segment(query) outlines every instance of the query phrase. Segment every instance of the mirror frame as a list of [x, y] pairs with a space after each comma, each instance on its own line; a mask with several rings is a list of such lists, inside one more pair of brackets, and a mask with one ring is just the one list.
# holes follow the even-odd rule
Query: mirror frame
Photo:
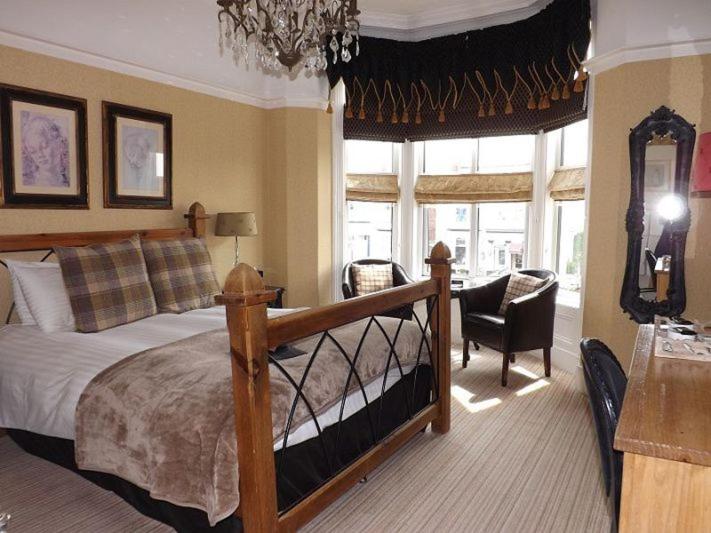
[[[673, 316], [681, 315], [685, 309], [686, 301], [684, 261], [687, 233], [690, 226], [690, 216], [688, 203], [689, 179], [696, 134], [694, 126], [665, 106], [661, 106], [631, 130], [629, 137], [629, 147], [631, 171], [631, 189], [630, 200], [626, 218], [626, 229], [628, 234], [627, 259], [620, 299], [620, 304], [624, 312], [629, 313], [630, 318], [641, 324], [653, 322], [654, 315]], [[644, 300], [640, 295], [639, 278], [644, 226], [645, 161], [647, 144], [655, 135], [662, 136], [670, 135], [676, 143], [677, 156], [674, 177], [674, 192], [685, 200], [685, 211], [683, 216], [670, 223], [671, 252], [670, 281], [666, 299], [660, 302]]]

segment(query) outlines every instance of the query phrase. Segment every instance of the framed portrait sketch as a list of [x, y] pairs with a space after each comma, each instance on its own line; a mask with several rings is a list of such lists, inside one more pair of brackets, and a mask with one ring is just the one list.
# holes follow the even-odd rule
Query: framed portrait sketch
[[2, 173], [2, 206], [17, 208], [88, 208], [87, 149], [87, 121], [86, 100], [73, 97], [7, 85], [0, 85], [0, 131], [2, 138], [2, 155], [0, 162]]
[[672, 165], [671, 161], [660, 160], [658, 161], [645, 161], [645, 190], [657, 192], [670, 192], [672, 189], [671, 169]]
[[111, 208], [143, 208], [172, 209], [172, 115], [108, 102], [103, 103], [104, 206]]

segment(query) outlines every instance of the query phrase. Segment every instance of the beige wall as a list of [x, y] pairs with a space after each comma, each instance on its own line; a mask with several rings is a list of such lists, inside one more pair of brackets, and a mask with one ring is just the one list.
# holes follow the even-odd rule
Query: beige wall
[[[610, 346], [627, 369], [638, 326], [622, 313], [619, 303], [620, 290], [625, 268], [627, 239], [625, 228], [625, 216], [629, 201], [630, 181], [628, 142], [629, 130], [660, 105], [667, 105], [696, 126], [697, 134], [711, 130], [711, 55], [704, 55], [627, 64], [603, 73], [595, 77], [588, 241], [588, 250], [582, 335], [600, 338]], [[690, 203], [692, 223], [687, 242], [686, 259], [687, 309], [684, 316], [711, 321], [711, 208], [711, 199], [691, 198]]]
[[320, 110], [296, 108], [270, 110], [268, 122], [269, 145], [267, 154], [266, 203], [268, 239], [265, 245], [265, 262], [271, 267], [267, 273], [267, 279], [287, 286], [286, 300], [288, 306], [316, 306], [331, 302], [331, 263], [331, 127], [330, 116]]
[[[80, 97], [87, 99], [90, 210], [32, 210], [0, 209], [0, 234], [145, 228], [184, 226], [183, 215], [194, 200], [202, 202], [210, 214], [225, 211], [256, 211], [260, 236], [240, 239], [242, 261], [265, 268], [267, 281], [287, 286], [287, 298], [290, 305], [316, 305], [330, 302], [331, 228], [331, 117], [320, 110], [291, 108], [270, 111], [173, 87], [12, 48], [0, 46], [0, 82]], [[173, 114], [173, 210], [103, 209], [101, 100], [116, 102]], [[219, 277], [222, 281], [232, 265], [234, 242], [231, 238], [214, 237], [214, 217], [208, 227], [208, 242]], [[3, 318], [9, 295], [6, 272], [0, 268], [0, 313]]]

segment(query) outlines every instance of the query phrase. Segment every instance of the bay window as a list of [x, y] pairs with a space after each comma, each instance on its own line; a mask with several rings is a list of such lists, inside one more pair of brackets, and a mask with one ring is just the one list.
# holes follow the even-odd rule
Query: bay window
[[414, 277], [430, 275], [425, 260], [438, 240], [447, 244], [454, 258], [452, 277], [481, 283], [518, 269], [543, 267], [556, 271], [559, 277], [559, 303], [577, 307], [582, 281], [585, 217], [584, 178], [587, 161], [587, 124], [585, 120], [548, 133], [469, 139], [436, 140], [401, 144], [369, 141], [345, 141], [346, 199], [344, 261], [371, 258], [399, 261]]

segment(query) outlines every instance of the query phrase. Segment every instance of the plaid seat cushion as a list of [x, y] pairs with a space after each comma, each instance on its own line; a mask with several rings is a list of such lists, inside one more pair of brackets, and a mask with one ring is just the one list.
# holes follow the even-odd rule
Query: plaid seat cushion
[[214, 297], [221, 292], [207, 248], [203, 240], [195, 238], [185, 239], [142, 241], [142, 246], [151, 283], [158, 307], [160, 312], [180, 313], [194, 309], [215, 306]]
[[75, 318], [77, 330], [85, 333], [101, 331], [112, 327], [131, 322], [156, 314], [157, 309], [141, 247], [139, 235], [136, 235], [130, 239], [120, 242], [79, 247], [55, 247], [54, 250], [58, 258], [64, 282]]
[[355, 295], [359, 296], [391, 288], [393, 287], [393, 272], [391, 264], [375, 264], [371, 265], [352, 265], [351, 269], [354, 285]]
[[531, 276], [518, 273], [512, 273], [510, 276], [503, 300], [502, 301], [498, 313], [501, 315], [505, 315], [507, 307], [511, 301], [515, 299], [535, 291], [546, 283], [546, 280]]

